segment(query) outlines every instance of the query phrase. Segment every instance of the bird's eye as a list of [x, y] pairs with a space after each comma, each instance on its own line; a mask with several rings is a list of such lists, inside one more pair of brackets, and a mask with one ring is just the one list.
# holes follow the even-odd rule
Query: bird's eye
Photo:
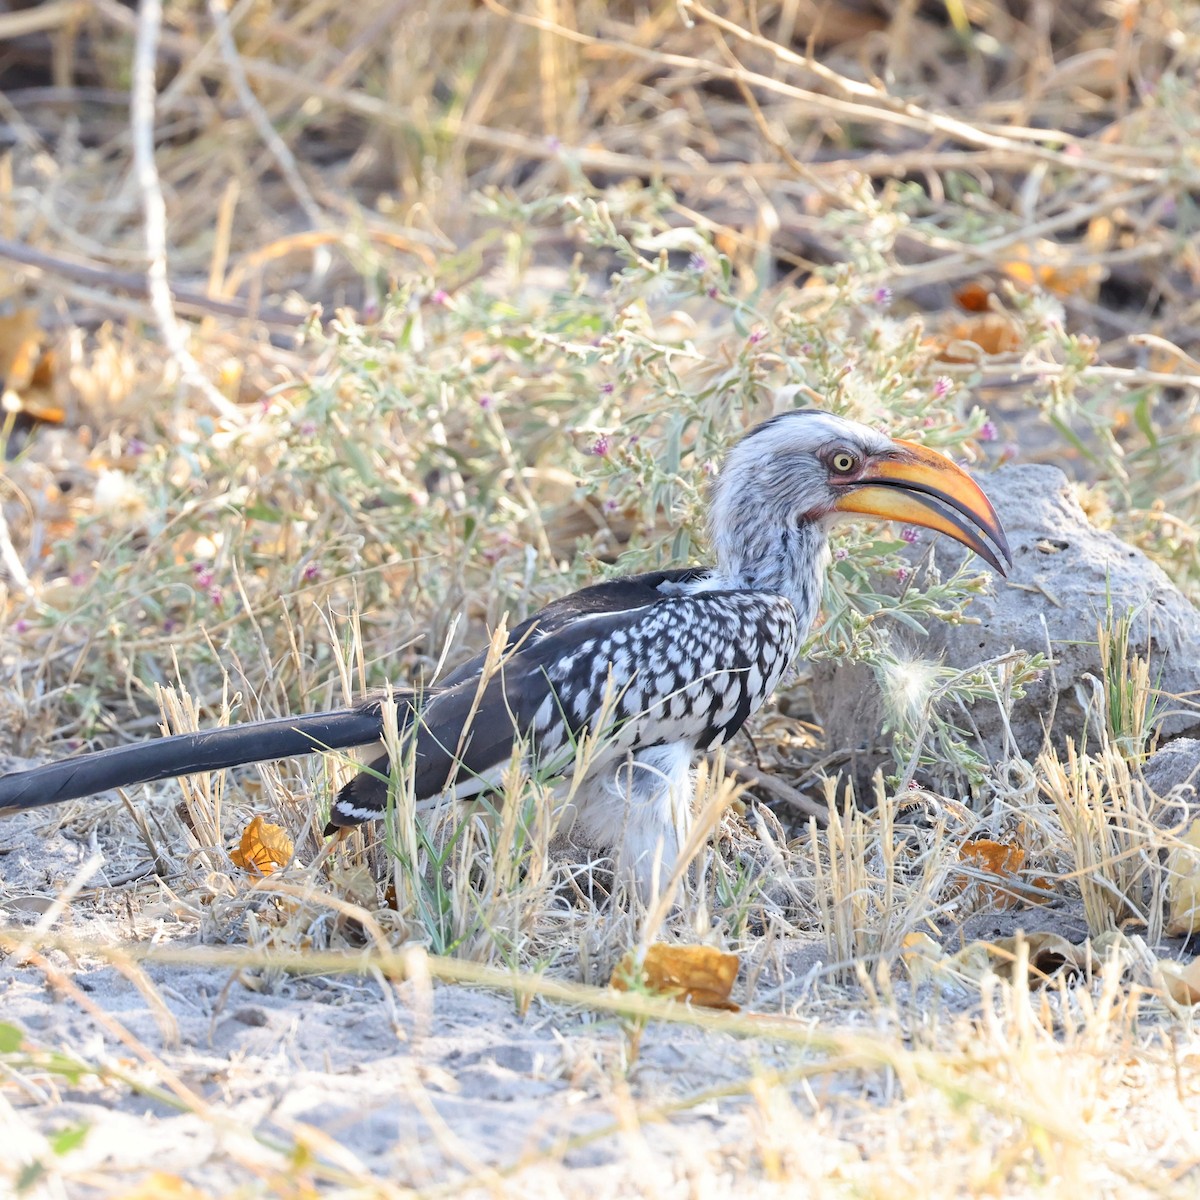
[[831, 456], [829, 463], [834, 473], [845, 475], [853, 471], [858, 466], [858, 460], [854, 455], [846, 451], [838, 451]]

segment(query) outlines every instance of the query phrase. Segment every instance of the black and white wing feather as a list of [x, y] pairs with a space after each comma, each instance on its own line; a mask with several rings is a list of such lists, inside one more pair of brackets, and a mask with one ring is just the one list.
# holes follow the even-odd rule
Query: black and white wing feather
[[[477, 793], [510, 761], [515, 745], [524, 747], [532, 763], [552, 773], [566, 768], [582, 733], [601, 738], [597, 763], [666, 743], [701, 750], [726, 743], [774, 690], [798, 648], [797, 618], [790, 601], [775, 594], [731, 590], [704, 590], [706, 572], [693, 570], [630, 577], [583, 589], [514, 629], [505, 658], [489, 679], [483, 680], [484, 661], [478, 657], [448, 676], [418, 710], [408, 731], [415, 797], [420, 800], [450, 789], [461, 796]], [[330, 827], [352, 825], [378, 816], [386, 805], [388, 762], [386, 755], [344, 787], [332, 809]]]

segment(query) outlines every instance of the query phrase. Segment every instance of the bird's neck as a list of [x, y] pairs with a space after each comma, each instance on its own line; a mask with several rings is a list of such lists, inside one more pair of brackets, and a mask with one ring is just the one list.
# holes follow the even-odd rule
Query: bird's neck
[[801, 640], [805, 637], [817, 615], [822, 596], [825, 572], [829, 561], [829, 551], [825, 530], [818, 521], [777, 521], [751, 526], [743, 524], [737, 530], [717, 539], [717, 576], [721, 586], [769, 592], [785, 596], [795, 607]]

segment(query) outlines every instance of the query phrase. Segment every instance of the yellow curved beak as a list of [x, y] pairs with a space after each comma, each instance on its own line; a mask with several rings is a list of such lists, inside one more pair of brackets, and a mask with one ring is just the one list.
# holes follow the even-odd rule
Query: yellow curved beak
[[837, 511], [867, 515], [929, 528], [943, 533], [968, 547], [1005, 576], [1007, 567], [981, 534], [986, 534], [1010, 567], [1012, 558], [1004, 531], [990, 501], [970, 476], [947, 458], [923, 446], [897, 439], [895, 455], [874, 460], [857, 479], [844, 485], [845, 490], [834, 506]]

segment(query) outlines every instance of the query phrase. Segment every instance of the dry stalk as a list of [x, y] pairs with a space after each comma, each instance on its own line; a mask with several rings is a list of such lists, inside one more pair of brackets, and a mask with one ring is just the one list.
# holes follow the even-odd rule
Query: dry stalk
[[881, 775], [876, 774], [876, 808], [866, 813], [855, 806], [852, 781], [846, 780], [842, 802], [838, 805], [838, 779], [823, 781], [830, 820], [823, 831], [810, 824], [808, 839], [822, 933], [840, 978], [855, 979], [860, 965], [898, 954], [905, 935], [929, 914], [940, 875], [941, 839], [928, 850], [918, 882], [904, 883], [898, 870], [894, 822], [898, 800], [885, 792]]
[[1090, 935], [1095, 936], [1116, 928], [1131, 917], [1146, 923], [1151, 942], [1161, 937], [1167, 875], [1155, 852], [1161, 843], [1143, 782], [1132, 777], [1129, 761], [1106, 741], [1095, 756], [1068, 742], [1064, 762], [1052, 746], [1038, 758], [1039, 787], [1053, 804], [1069, 843], [1074, 868], [1064, 876], [1078, 882]]
[[[229, 870], [222, 829], [222, 803], [226, 774], [217, 772], [190, 775], [179, 778], [183, 799], [183, 814], [193, 850], [209, 872], [222, 873]], [[182, 687], [155, 685], [155, 696], [162, 718], [160, 730], [164, 736], [198, 731], [201, 727], [200, 707], [188, 690]], [[228, 693], [224, 691], [222, 697], [217, 723], [223, 726], [229, 724], [231, 712]]]

